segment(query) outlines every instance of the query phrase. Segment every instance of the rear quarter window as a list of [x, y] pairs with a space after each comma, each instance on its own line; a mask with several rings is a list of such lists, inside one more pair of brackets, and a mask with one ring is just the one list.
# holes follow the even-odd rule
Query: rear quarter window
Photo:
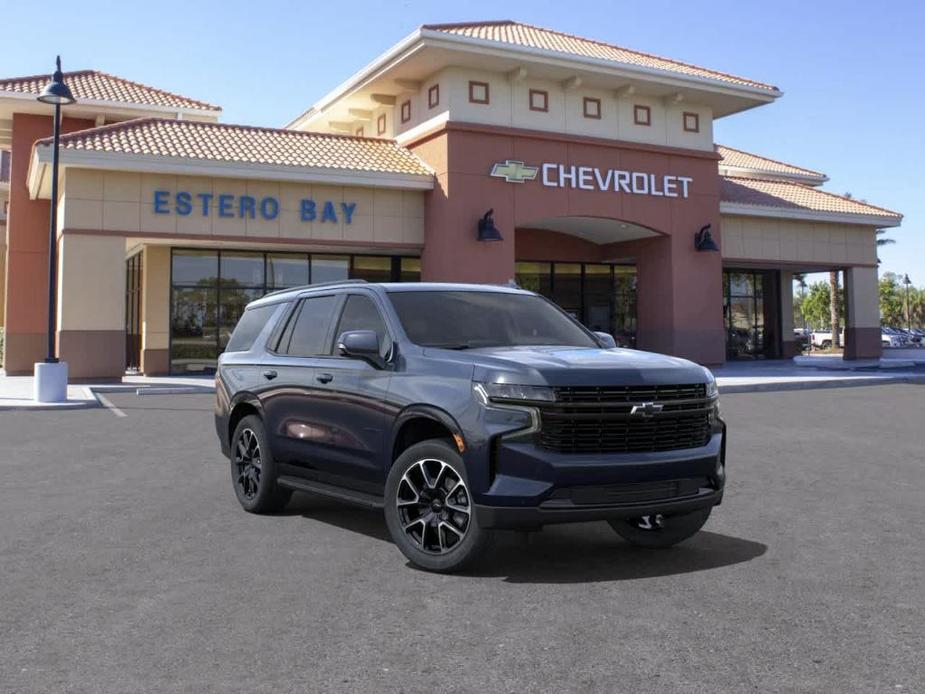
[[262, 330], [277, 308], [278, 304], [271, 304], [245, 310], [234, 330], [225, 349], [228, 352], [240, 352], [250, 350]]

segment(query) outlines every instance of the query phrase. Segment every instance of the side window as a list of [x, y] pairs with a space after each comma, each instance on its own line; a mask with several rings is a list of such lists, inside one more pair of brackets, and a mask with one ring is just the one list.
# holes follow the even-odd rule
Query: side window
[[254, 342], [264, 327], [266, 323], [278, 307], [278, 303], [246, 310], [236, 325], [225, 349], [226, 352], [246, 351], [250, 350]]
[[381, 356], [385, 357], [391, 349], [391, 341], [381, 315], [374, 303], [368, 296], [352, 294], [347, 298], [335, 335], [335, 340], [344, 332], [359, 330], [373, 330], [379, 337]]
[[294, 356], [306, 356], [329, 355], [331, 345], [326, 343], [326, 339], [337, 302], [336, 295], [304, 299], [281, 339], [278, 352]]

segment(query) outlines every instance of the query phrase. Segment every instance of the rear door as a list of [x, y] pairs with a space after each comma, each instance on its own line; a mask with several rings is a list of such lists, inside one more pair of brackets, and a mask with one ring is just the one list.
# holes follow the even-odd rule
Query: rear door
[[264, 385], [259, 395], [264, 410], [265, 424], [274, 455], [286, 472], [315, 477], [324, 467], [322, 442], [328, 434], [319, 423], [324, 418], [322, 413], [324, 406], [315, 378], [315, 368], [319, 359], [329, 356], [335, 317], [343, 300], [342, 296], [333, 293], [303, 298], [294, 307], [282, 331], [272, 339], [261, 367]]

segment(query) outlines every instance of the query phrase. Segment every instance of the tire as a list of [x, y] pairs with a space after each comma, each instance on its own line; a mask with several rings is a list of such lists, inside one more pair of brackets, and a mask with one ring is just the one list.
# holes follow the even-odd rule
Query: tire
[[391, 537], [401, 552], [416, 566], [429, 571], [447, 573], [458, 571], [470, 566], [486, 552], [492, 542], [492, 532], [480, 526], [473, 505], [464, 463], [454, 446], [445, 441], [435, 439], [412, 445], [398, 457], [391, 468], [385, 487], [385, 518]]
[[629, 543], [638, 547], [658, 549], [671, 547], [690, 538], [700, 530], [710, 517], [712, 508], [708, 507], [685, 514], [670, 516], [646, 516], [639, 518], [618, 519], [607, 521], [617, 534]]
[[280, 488], [276, 482], [278, 473], [270, 449], [262, 421], [257, 415], [248, 415], [238, 423], [231, 440], [231, 455], [230, 464], [232, 484], [237, 498], [244, 510], [258, 514], [278, 512], [284, 508], [291, 497], [291, 490]]
[[832, 342], [829, 340], [823, 340], [821, 344], [821, 349], [826, 350], [831, 349], [832, 347]]

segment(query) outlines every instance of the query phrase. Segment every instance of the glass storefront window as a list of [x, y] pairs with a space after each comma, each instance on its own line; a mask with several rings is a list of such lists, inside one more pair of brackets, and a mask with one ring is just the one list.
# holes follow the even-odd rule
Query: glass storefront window
[[[765, 302], [765, 284], [772, 281], [771, 273], [767, 271], [724, 271], [724, 299], [723, 304], [726, 333], [727, 359], [751, 359], [775, 356], [776, 339], [773, 328], [773, 313], [768, 317], [768, 312], [774, 310], [773, 302]], [[773, 296], [773, 291], [769, 288], [767, 296]]]
[[312, 284], [317, 284], [325, 282], [338, 281], [348, 279], [349, 275], [350, 261], [349, 256], [332, 256], [312, 255], [311, 260], [311, 271], [310, 280]]
[[399, 281], [404, 282], [418, 282], [421, 278], [421, 262], [419, 258], [401, 258], [400, 265], [400, 270]]
[[387, 282], [391, 281], [392, 275], [392, 257], [362, 256], [355, 256], [353, 259], [353, 265], [351, 273], [351, 278], [362, 279], [371, 282]]
[[268, 289], [279, 289], [305, 285], [309, 284], [309, 260], [307, 255], [303, 254], [268, 254], [266, 258], [266, 283]]
[[284, 288], [345, 279], [352, 277], [374, 281], [420, 281], [420, 259], [403, 257], [290, 253], [275, 253], [174, 249], [172, 253], [172, 279], [170, 333], [171, 372], [176, 373], [206, 373], [215, 371], [218, 356], [223, 351], [238, 320], [247, 304], [268, 292]]
[[220, 278], [222, 285], [226, 285], [245, 287], [263, 287], [265, 282], [264, 273], [264, 255], [260, 253], [234, 252], [222, 252], [220, 258]]
[[172, 271], [172, 282], [176, 285], [185, 285], [200, 286], [217, 283], [218, 279], [218, 254], [213, 251], [185, 250], [175, 250], [173, 254]]
[[611, 333], [622, 347], [635, 345], [636, 323], [636, 267], [598, 263], [516, 262], [515, 274], [517, 285], [525, 289], [536, 292], [550, 299], [577, 318], [590, 329]]
[[552, 279], [551, 270], [551, 263], [536, 263], [522, 262], [516, 264], [516, 269], [515, 280], [518, 286], [524, 289], [535, 292], [547, 297], [550, 297], [552, 293], [551, 286]]
[[582, 319], [582, 265], [578, 263], [555, 263], [553, 274], [552, 299], [563, 309], [580, 320]]

